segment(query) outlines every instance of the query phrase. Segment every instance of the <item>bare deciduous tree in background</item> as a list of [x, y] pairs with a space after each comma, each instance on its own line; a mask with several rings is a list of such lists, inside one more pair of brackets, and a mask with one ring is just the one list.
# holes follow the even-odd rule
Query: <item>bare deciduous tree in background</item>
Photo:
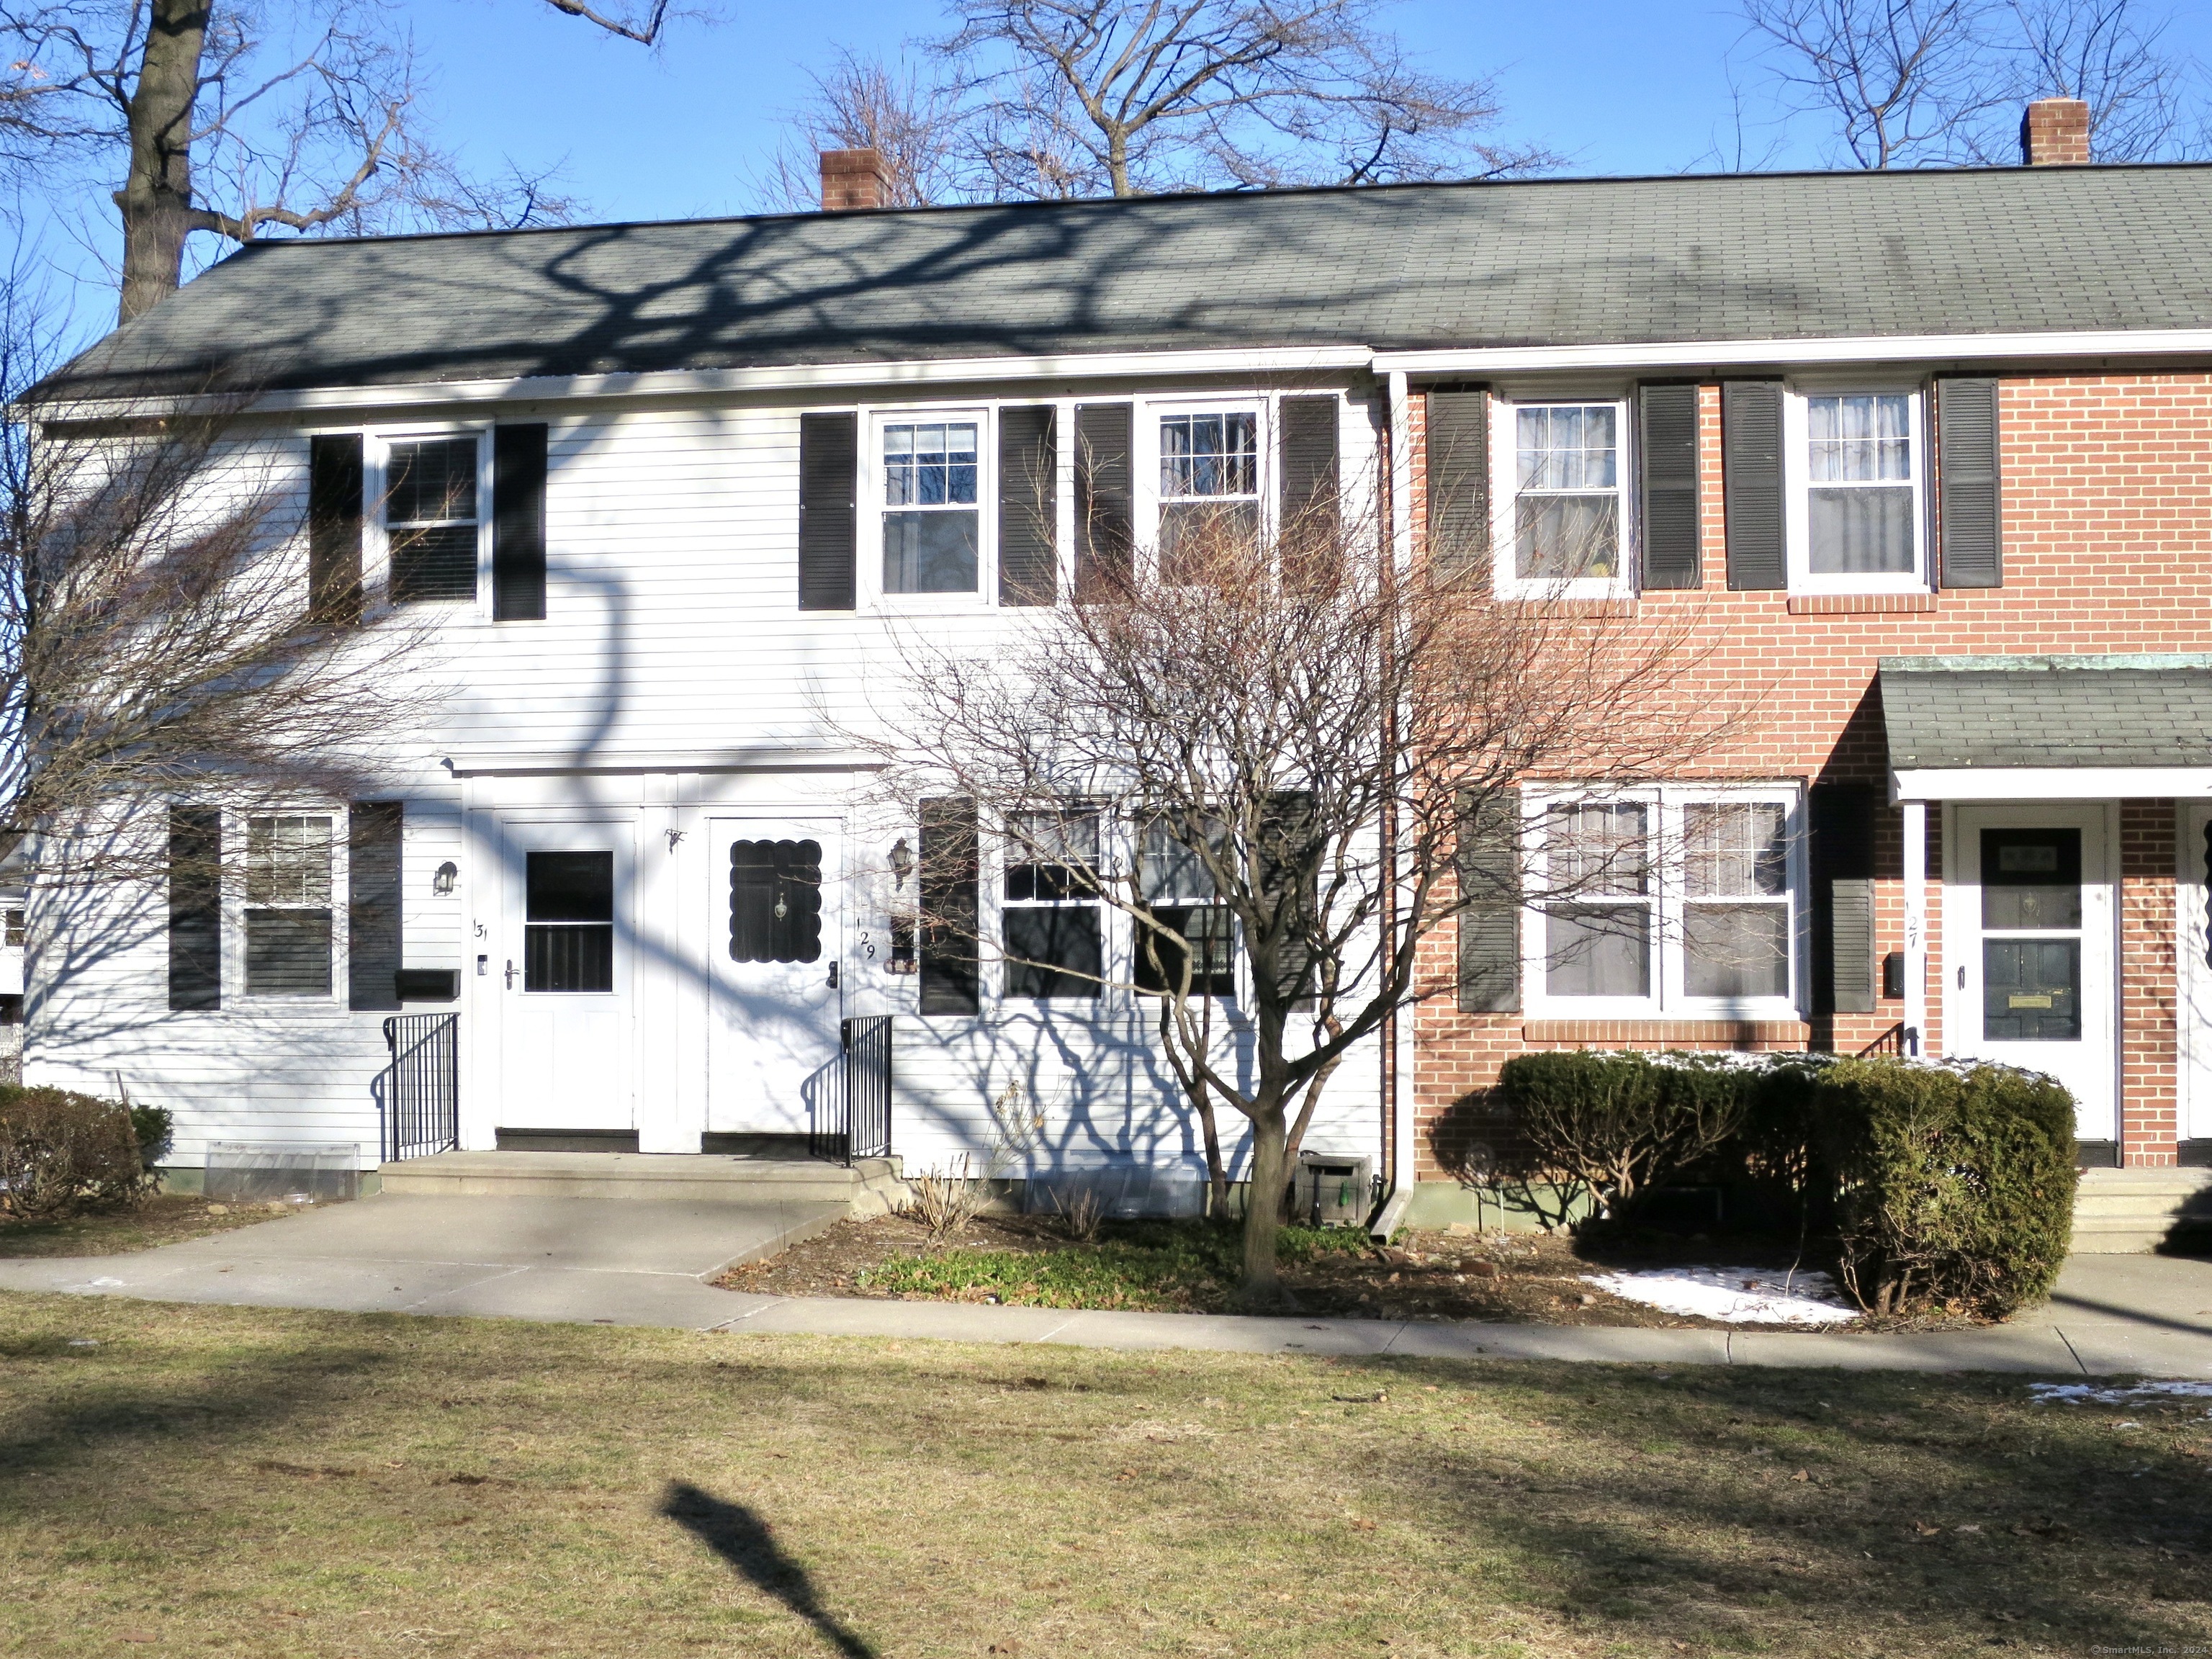
[[272, 476], [268, 457], [244, 439], [238, 421], [246, 394], [213, 387], [190, 414], [78, 404], [40, 379], [52, 366], [43, 308], [12, 289], [0, 292], [0, 842], [35, 879], [104, 883], [156, 874], [161, 850], [127, 831], [128, 813], [167, 796], [240, 806], [354, 793], [376, 750], [416, 713], [393, 670], [417, 647], [419, 629], [386, 617], [364, 627], [357, 605], [311, 611], [296, 482]]
[[1554, 164], [1545, 150], [1494, 141], [1499, 106], [1488, 82], [1433, 76], [1414, 67], [1398, 42], [1375, 24], [1382, 0], [1301, 0], [1289, 7], [1243, 0], [955, 0], [959, 30], [933, 44], [941, 76], [844, 54], [792, 118], [793, 137], [763, 185], [771, 204], [793, 210], [814, 204], [813, 152], [822, 148], [872, 146], [884, 154], [895, 204], [1145, 195], [1167, 191], [1516, 175]]
[[[1600, 789], [1678, 769], [1734, 718], [1711, 696], [1689, 694], [1690, 629], [1594, 615], [1585, 607], [1494, 601], [1481, 556], [1397, 570], [1374, 526], [1317, 509], [1265, 533], [1234, 514], [1180, 525], [1172, 552], [1132, 580], [1098, 577], [1078, 602], [1013, 615], [1008, 636], [982, 658], [915, 640], [879, 750], [889, 794], [911, 821], [929, 822], [928, 801], [974, 802], [987, 871], [994, 849], [1125, 917], [1135, 944], [1133, 975], [1091, 976], [1116, 994], [1155, 999], [1158, 1046], [1213, 1146], [1218, 1116], [1249, 1127], [1243, 1292], [1255, 1305], [1279, 1299], [1275, 1240], [1288, 1170], [1334, 1072], [1423, 991], [1416, 969], [1421, 943], [1470, 907], [1517, 908], [1571, 895], [1583, 878], [1534, 860], [1519, 843], [1516, 789], [1529, 776], [1568, 776]], [[993, 927], [992, 907], [933, 900], [925, 856], [924, 939], [969, 939], [985, 967], [1084, 972], [1018, 955]], [[1469, 837], [1505, 848], [1505, 862], [1455, 863]], [[1232, 953], [1241, 956], [1233, 1013], [1222, 998]]]
[[[270, 232], [500, 226], [561, 221], [570, 210], [542, 177], [470, 178], [428, 138], [418, 106], [419, 79], [410, 42], [381, 0], [303, 0], [297, 7], [240, 0], [6, 0], [0, 3], [0, 41], [11, 62], [0, 76], [0, 152], [43, 194], [110, 190], [123, 227], [119, 317], [127, 322], [174, 291], [182, 277], [187, 240], [198, 233], [244, 243]], [[651, 44], [661, 38], [666, 4], [595, 9], [577, 0], [544, 2], [620, 37]]]
[[2020, 107], [2037, 97], [2077, 97], [2090, 105], [2092, 154], [2100, 161], [2175, 160], [2204, 136], [2191, 131], [2192, 70], [2163, 43], [2167, 21], [2133, 0], [1746, 0], [1745, 15], [1765, 64], [1787, 103], [1833, 122], [1838, 161], [1869, 169], [1954, 164], [2001, 164], [2016, 161]]

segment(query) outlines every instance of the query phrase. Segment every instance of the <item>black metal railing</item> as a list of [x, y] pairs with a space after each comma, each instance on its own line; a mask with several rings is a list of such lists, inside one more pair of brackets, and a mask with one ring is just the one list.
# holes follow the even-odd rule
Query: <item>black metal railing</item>
[[809, 1155], [849, 1164], [857, 1158], [887, 1157], [890, 1150], [891, 1061], [891, 1018], [886, 1015], [848, 1018], [841, 1021], [841, 1086], [832, 1086], [810, 1123]]
[[458, 1147], [459, 1089], [458, 1014], [398, 1015], [383, 1021], [383, 1030], [392, 1059], [374, 1084], [379, 1112], [382, 1159], [388, 1162], [434, 1154]]

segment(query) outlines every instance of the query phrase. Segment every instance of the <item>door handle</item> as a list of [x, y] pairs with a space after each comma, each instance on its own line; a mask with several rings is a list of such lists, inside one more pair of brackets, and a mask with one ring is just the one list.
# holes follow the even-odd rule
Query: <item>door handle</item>
[[1956, 988], [1964, 989], [1966, 982], [1966, 968], [1962, 964], [1957, 969]]
[[506, 988], [513, 989], [516, 969], [511, 958], [505, 963], [504, 975]]
[[840, 984], [840, 963], [834, 960], [828, 964], [826, 982], [830, 988], [837, 988]]

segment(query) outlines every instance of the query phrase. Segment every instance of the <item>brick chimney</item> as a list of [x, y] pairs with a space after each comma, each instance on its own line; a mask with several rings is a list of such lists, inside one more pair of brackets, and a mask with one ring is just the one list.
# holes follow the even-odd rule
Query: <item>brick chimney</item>
[[2089, 146], [2090, 106], [2083, 100], [2068, 98], [2048, 98], [2030, 102], [2026, 107], [2021, 125], [2022, 164], [2029, 166], [2087, 165], [2092, 161]]
[[824, 150], [819, 155], [821, 180], [820, 205], [824, 212], [877, 209], [884, 206], [889, 191], [879, 153], [872, 148]]

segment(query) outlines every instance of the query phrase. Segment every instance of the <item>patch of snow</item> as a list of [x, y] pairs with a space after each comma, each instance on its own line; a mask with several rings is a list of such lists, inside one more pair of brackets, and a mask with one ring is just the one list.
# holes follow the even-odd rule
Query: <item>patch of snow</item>
[[125, 1284], [124, 1280], [112, 1277], [103, 1276], [93, 1279], [88, 1283], [89, 1287], [122, 1287]]
[[1859, 1312], [1845, 1302], [1831, 1276], [1824, 1273], [1761, 1268], [1679, 1267], [1584, 1275], [1584, 1281], [1620, 1297], [1673, 1313], [1698, 1316], [1732, 1323], [1828, 1324], [1858, 1319]]
[[2033, 1383], [2028, 1389], [2039, 1404], [2057, 1401], [2072, 1403], [2130, 1404], [2159, 1397], [2212, 1398], [2212, 1382], [2164, 1381], [2117, 1386], [2102, 1386], [2088, 1383]]

